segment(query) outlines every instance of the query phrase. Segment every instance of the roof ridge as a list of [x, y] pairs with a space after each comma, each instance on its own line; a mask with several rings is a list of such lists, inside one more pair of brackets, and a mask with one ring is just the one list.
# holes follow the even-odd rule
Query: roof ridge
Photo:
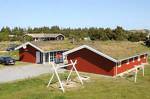
[[117, 60], [110, 56], [95, 49], [87, 45], [82, 45], [78, 47], [63, 53], [64, 56], [68, 54], [72, 53], [79, 50], [83, 48], [86, 48], [96, 53], [97, 54], [98, 54], [114, 62], [117, 62]]

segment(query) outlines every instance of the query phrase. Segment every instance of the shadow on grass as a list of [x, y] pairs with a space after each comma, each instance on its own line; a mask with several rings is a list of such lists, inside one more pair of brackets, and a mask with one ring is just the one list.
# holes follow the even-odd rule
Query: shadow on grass
[[132, 75], [130, 75], [124, 78], [130, 82], [134, 82], [134, 76]]

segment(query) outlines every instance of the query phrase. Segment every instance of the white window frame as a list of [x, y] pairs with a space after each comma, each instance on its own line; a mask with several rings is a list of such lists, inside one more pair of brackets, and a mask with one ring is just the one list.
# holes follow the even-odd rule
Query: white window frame
[[54, 53], [52, 52], [50, 52], [50, 61], [53, 62], [54, 60]]

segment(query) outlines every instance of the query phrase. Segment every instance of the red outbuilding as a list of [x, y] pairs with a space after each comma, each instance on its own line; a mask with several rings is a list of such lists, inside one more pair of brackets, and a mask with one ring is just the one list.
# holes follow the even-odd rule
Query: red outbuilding
[[[57, 58], [58, 54], [59, 56], [59, 62], [63, 62], [63, 60], [62, 53], [68, 50], [59, 49], [58, 47], [60, 47], [55, 44], [53, 45], [45, 43], [46, 46], [51, 46], [49, 47], [42, 46], [45, 44], [41, 44], [41, 46], [38, 42], [30, 43], [32, 42], [27, 42], [25, 43], [21, 45], [16, 48], [15, 49], [15, 50], [19, 50], [19, 60], [24, 62], [37, 63], [44, 64], [48, 62], [55, 62]], [[54, 47], [51, 47], [52, 46]]]
[[63, 53], [64, 57], [66, 57], [68, 61], [69, 60], [77, 60], [77, 64], [76, 67], [78, 71], [93, 73], [98, 74], [106, 75], [111, 76], [115, 76], [119, 74], [123, 73], [135, 67], [136, 66], [146, 63], [147, 63], [148, 54], [146, 53], [139, 54], [129, 57], [128, 57], [124, 59], [120, 59], [118, 60], [95, 49], [91, 47], [86, 45], [81, 45], [83, 46], [78, 47]]

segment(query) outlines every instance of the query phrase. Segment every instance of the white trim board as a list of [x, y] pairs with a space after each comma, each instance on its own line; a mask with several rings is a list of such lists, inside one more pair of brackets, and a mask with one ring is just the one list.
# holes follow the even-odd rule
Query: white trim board
[[33, 47], [42, 52], [45, 52], [43, 50], [33, 44], [29, 42], [27, 42], [21, 45], [14, 49], [17, 50], [24, 47], [25, 46], [29, 45]]
[[130, 59], [141, 56], [142, 55], [148, 55], [148, 53], [146, 52], [144, 53], [138, 54], [133, 56], [122, 59], [121, 59], [117, 61], [122, 61]]
[[84, 48], [88, 49], [95, 53], [104, 57], [114, 62], [119, 62], [117, 60], [99, 51], [98, 51], [95, 49], [91, 47], [86, 45], [81, 45], [83, 46], [78, 47], [63, 53], [64, 57], [65, 56], [76, 51], [80, 50]]

